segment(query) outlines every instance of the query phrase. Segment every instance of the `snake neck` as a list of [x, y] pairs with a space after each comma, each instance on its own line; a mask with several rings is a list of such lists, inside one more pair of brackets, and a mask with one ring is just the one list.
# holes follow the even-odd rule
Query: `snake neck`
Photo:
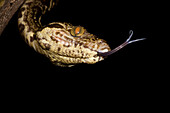
[[36, 38], [36, 32], [42, 29], [41, 20], [42, 15], [43, 15], [48, 11], [54, 6], [55, 3], [56, 5], [57, 0], [26, 0], [22, 7], [21, 8], [19, 12], [18, 19], [18, 24], [19, 30], [21, 34], [26, 42], [27, 43], [32, 47], [35, 49], [37, 48], [35, 46], [37, 45]]

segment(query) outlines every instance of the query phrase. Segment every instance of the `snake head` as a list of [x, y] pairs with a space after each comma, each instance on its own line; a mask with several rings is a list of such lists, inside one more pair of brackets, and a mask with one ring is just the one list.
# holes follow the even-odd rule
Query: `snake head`
[[129, 32], [130, 34], [129, 38], [123, 43], [115, 48], [111, 50], [109, 46], [106, 42], [105, 40], [97, 38], [95, 35], [89, 33], [84, 27], [80, 26], [74, 26], [70, 24], [66, 23], [64, 23], [54, 22], [45, 27], [40, 31], [38, 31], [36, 37], [37, 37], [37, 41], [41, 47], [42, 48], [36, 49], [41, 53], [48, 57], [55, 65], [69, 67], [73, 66], [76, 64], [85, 63], [89, 64], [93, 64], [102, 60], [106, 57], [114, 53], [129, 44], [138, 41], [146, 39], [144, 38], [134, 40], [130, 40], [133, 34], [132, 30]]
[[51, 23], [43, 28], [42, 30], [37, 32], [36, 37], [37, 37], [37, 41], [41, 47], [42, 48], [42, 52], [41, 53], [48, 57], [54, 64], [61, 66], [72, 66], [76, 64], [82, 63], [93, 64], [104, 59], [105, 58], [97, 53], [104, 53], [110, 51], [110, 47], [109, 46], [106, 42], [105, 40], [97, 38], [95, 35], [89, 33], [84, 27], [78, 26], [74, 26], [70, 24], [66, 23], [53, 22], [55, 23]]

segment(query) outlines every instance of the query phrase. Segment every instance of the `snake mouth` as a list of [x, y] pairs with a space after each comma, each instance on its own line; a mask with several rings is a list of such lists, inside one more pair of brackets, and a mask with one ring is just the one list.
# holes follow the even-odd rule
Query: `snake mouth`
[[104, 59], [102, 56], [97, 56], [97, 51], [96, 54], [94, 56], [90, 56], [90, 55], [85, 56], [85, 53], [83, 57], [77, 56], [75, 55], [77, 54], [71, 55], [66, 55], [53, 53], [53, 55], [51, 54], [53, 56], [49, 56], [53, 64], [62, 66], [66, 67], [70, 67], [75, 65], [78, 64], [84, 63], [89, 64], [93, 64]]
[[106, 57], [118, 51], [127, 45], [131, 43], [143, 40], [145, 40], [145, 38], [136, 39], [134, 40], [130, 40], [133, 35], [133, 31], [131, 30], [130, 29], [129, 34], [130, 34], [128, 39], [123, 43], [112, 50], [107, 52], [98, 52], [98, 55], [104, 57]]

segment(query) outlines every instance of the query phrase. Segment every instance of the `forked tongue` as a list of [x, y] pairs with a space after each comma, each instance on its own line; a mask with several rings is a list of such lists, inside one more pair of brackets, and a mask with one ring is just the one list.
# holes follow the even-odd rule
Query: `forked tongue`
[[110, 55], [116, 52], [127, 45], [131, 43], [143, 40], [145, 40], [145, 38], [142, 38], [134, 40], [130, 40], [133, 35], [133, 31], [131, 29], [129, 32], [130, 35], [128, 39], [123, 43], [117, 47], [110, 51], [102, 53], [103, 52], [98, 52], [98, 55], [101, 56], [105, 57]]

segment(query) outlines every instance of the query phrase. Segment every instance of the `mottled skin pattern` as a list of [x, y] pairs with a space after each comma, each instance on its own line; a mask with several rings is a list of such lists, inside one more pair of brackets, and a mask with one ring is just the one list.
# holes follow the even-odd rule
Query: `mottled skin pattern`
[[47, 11], [48, 11], [56, 4], [58, 0], [26, 0], [26, 1], [21, 8], [19, 13], [18, 22], [19, 29], [24, 39], [28, 44], [30, 46], [36, 50], [38, 52], [44, 55], [50, 59], [53, 64], [60, 66], [65, 66], [70, 67], [76, 64], [82, 63], [93, 64], [104, 59], [102, 56], [98, 55], [98, 53], [104, 53], [110, 51], [110, 48], [106, 42], [102, 39], [97, 38], [95, 35], [89, 33], [87, 30], [80, 26], [74, 26], [70, 24], [66, 23], [54, 22], [49, 24], [45, 26], [42, 26], [40, 20], [41, 20], [41, 16]]

